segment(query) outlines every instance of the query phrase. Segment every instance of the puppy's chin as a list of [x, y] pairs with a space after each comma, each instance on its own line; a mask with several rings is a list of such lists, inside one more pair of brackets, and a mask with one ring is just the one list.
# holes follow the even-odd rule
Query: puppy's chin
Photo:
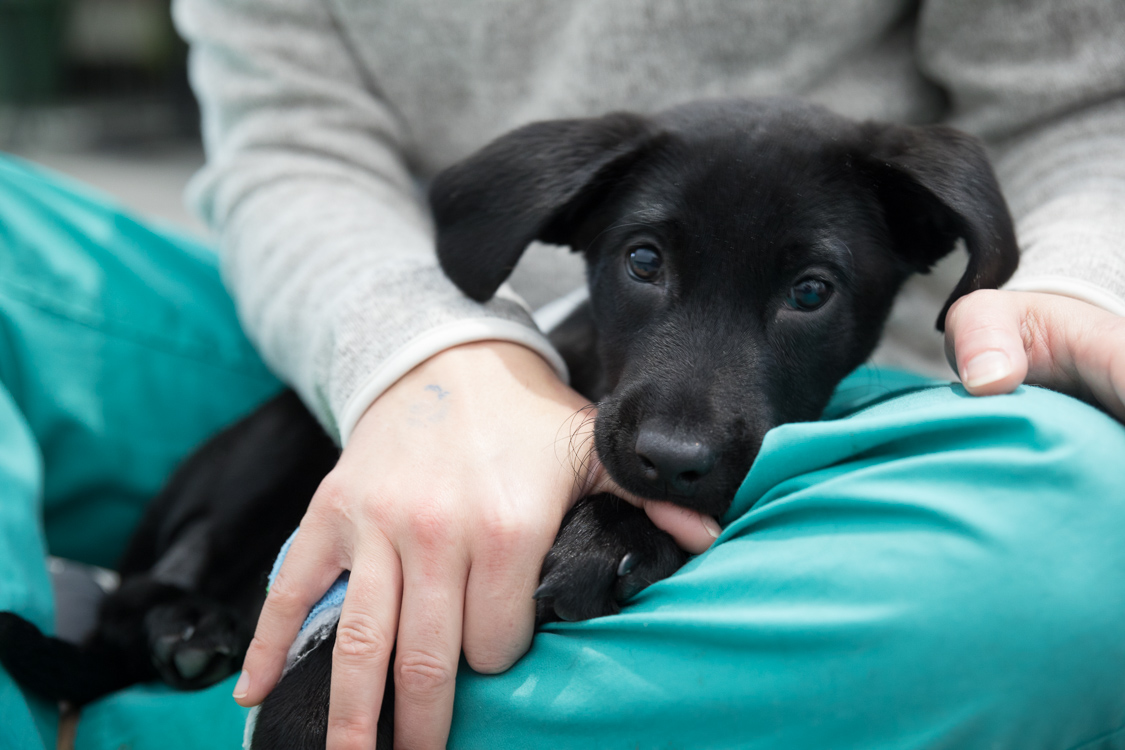
[[599, 459], [611, 477], [623, 488], [641, 497], [669, 502], [717, 517], [725, 513], [746, 476], [758, 452], [766, 429], [747, 431], [734, 424], [712, 430], [712, 434], [727, 433], [716, 444], [717, 459], [706, 475], [688, 483], [669, 481], [653, 471], [651, 464], [638, 454], [638, 421], [629, 417], [629, 409], [617, 409], [612, 401], [604, 401], [600, 404], [595, 430], [595, 443]]

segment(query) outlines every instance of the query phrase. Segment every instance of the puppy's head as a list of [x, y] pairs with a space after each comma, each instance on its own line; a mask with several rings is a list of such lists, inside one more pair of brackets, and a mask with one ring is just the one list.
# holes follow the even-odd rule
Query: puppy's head
[[586, 256], [592, 310], [608, 394], [601, 402], [595, 435], [599, 456], [617, 483], [641, 496], [668, 500], [712, 514], [722, 514], [753, 461], [766, 431], [780, 423], [817, 419], [838, 382], [871, 354], [899, 287], [912, 272], [925, 272], [962, 238], [970, 254], [968, 266], [937, 321], [941, 330], [949, 305], [965, 293], [1002, 284], [1015, 270], [1018, 254], [1010, 217], [980, 143], [952, 129], [852, 122], [814, 106], [788, 100], [711, 102], [680, 107], [650, 118], [626, 114], [533, 124], [512, 132], [437, 177], [431, 192], [441, 264], [450, 278], [475, 300], [491, 298], [532, 239], [570, 246]]

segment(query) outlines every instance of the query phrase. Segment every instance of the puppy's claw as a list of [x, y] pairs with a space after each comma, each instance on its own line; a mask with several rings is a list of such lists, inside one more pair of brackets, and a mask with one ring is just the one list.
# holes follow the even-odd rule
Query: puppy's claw
[[622, 577], [627, 575], [633, 571], [639, 561], [639, 556], [629, 551], [621, 560], [617, 569], [617, 576]]
[[556, 595], [557, 594], [555, 583], [551, 581], [547, 581], [540, 584], [533, 594], [532, 598], [538, 600]]

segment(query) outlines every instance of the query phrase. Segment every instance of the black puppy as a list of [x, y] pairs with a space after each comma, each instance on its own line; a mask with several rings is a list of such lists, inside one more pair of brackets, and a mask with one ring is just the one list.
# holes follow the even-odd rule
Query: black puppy
[[[600, 402], [595, 434], [598, 454], [617, 483], [642, 496], [668, 500], [717, 516], [725, 511], [769, 429], [784, 422], [817, 419], [838, 382], [871, 354], [900, 284], [912, 273], [925, 271], [963, 238], [969, 253], [969, 265], [937, 322], [955, 299], [975, 289], [998, 286], [1012, 274], [1018, 255], [1009, 215], [980, 143], [951, 129], [852, 122], [805, 103], [772, 100], [696, 103], [648, 117], [627, 114], [532, 124], [505, 136], [437, 177], [431, 192], [442, 267], [475, 300], [491, 298], [532, 240], [568, 245], [587, 259], [590, 303], [573, 314], [554, 335], [580, 391]], [[585, 499], [569, 514], [543, 567], [539, 599], [539, 620], [588, 618], [617, 611], [619, 602], [677, 569], [685, 559], [669, 538], [629, 504], [598, 497]], [[297, 660], [261, 708], [253, 738], [254, 747], [316, 747], [325, 744], [332, 637]], [[380, 746], [390, 746], [393, 692], [390, 681], [380, 720]], [[12, 669], [12, 649], [0, 645], [0, 659]]]

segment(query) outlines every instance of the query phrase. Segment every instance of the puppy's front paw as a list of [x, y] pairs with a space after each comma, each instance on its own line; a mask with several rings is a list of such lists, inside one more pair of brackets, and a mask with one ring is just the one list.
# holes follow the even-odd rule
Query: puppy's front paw
[[555, 543], [544, 560], [540, 587], [536, 590], [538, 624], [558, 620], [576, 621], [616, 613], [623, 602], [650, 584], [669, 576], [683, 565], [687, 556], [675, 543], [671, 536], [655, 527], [642, 510], [612, 495], [600, 494], [581, 499], [567, 515]]
[[249, 636], [240, 625], [237, 619], [218, 604], [208, 600], [191, 598], [155, 607], [145, 617], [144, 624], [153, 665], [166, 683], [178, 689], [191, 690], [206, 687], [234, 673], [240, 666], [249, 642]]

